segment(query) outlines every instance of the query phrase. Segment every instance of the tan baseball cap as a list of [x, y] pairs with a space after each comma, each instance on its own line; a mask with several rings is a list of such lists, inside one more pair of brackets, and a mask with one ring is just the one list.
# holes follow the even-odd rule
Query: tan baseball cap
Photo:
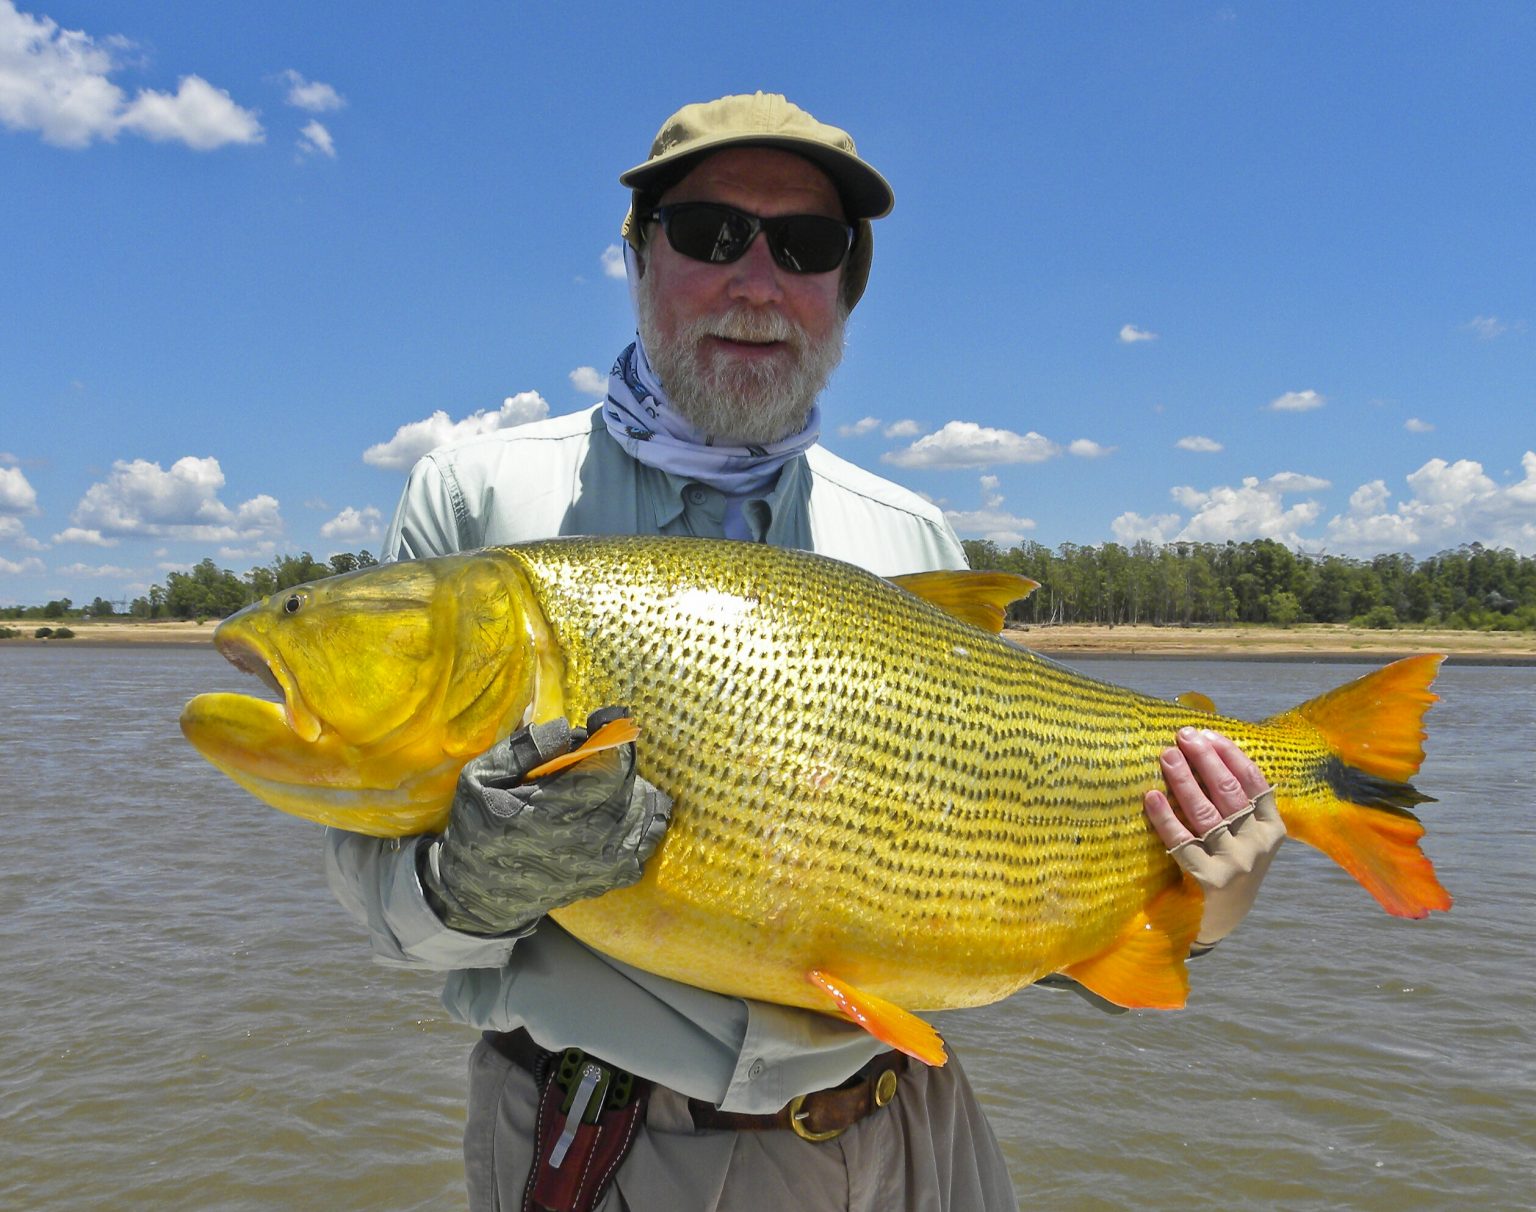
[[871, 263], [873, 238], [869, 220], [889, 214], [895, 199], [887, 180], [859, 156], [852, 137], [843, 129], [822, 123], [781, 95], [760, 92], [687, 105], [667, 119], [655, 138], [648, 160], [622, 173], [618, 180], [633, 191], [631, 205], [621, 229], [622, 238], [639, 250], [645, 238], [636, 211], [652, 205], [665, 190], [685, 176], [701, 158], [730, 146], [765, 146], [789, 151], [811, 160], [826, 172], [840, 193], [848, 220], [856, 225], [856, 239], [844, 269], [843, 296], [850, 311], [863, 292]]

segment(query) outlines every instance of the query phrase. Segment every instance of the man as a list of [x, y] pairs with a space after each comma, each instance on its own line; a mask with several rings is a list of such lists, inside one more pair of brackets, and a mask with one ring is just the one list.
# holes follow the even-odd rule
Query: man
[[[486, 1032], [471, 1058], [465, 1153], [471, 1207], [694, 1209], [1011, 1209], [1016, 1206], [1002, 1155], [956, 1058], [934, 1070], [887, 1051], [861, 1028], [819, 1014], [707, 993], [607, 959], [580, 944], [542, 915], [551, 908], [633, 881], [667, 825], [667, 797], [634, 776], [634, 747], [528, 784], [521, 776], [583, 735], [552, 724], [521, 732], [466, 769], [445, 835], [390, 843], [332, 831], [327, 854], [336, 895], [369, 929], [380, 958], [449, 970], [444, 1000], [453, 1016]], [[429, 454], [412, 472], [384, 547], [396, 559], [578, 532], [720, 536], [811, 549], [887, 574], [965, 566], [962, 547], [938, 510], [913, 494], [840, 460], [818, 445], [818, 395], [841, 355], [844, 322], [865, 288], [873, 251], [871, 221], [890, 211], [892, 191], [846, 136], [777, 96], [754, 94], [685, 107], [665, 123], [647, 160], [619, 178], [633, 193], [623, 231], [640, 338], [618, 357], [602, 407], [486, 436]], [[1269, 810], [1248, 813], [1264, 779], [1229, 741], [1189, 732], [1163, 756], [1177, 813], [1161, 791], [1148, 794], [1148, 819], [1208, 888], [1200, 941], [1208, 944], [1237, 924], [1282, 833]], [[1226, 821], [1218, 859], [1192, 840]], [[641, 1094], [605, 1103], [595, 1091], [629, 1085]]]

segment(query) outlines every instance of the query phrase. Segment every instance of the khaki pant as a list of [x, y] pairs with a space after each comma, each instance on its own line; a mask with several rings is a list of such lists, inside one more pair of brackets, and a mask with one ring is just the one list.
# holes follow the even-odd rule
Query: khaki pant
[[[813, 1144], [786, 1130], [754, 1132], [698, 1131], [693, 1126], [684, 1097], [662, 1087], [653, 1090], [643, 1129], [595, 1212], [1017, 1212], [1017, 1203], [1000, 1149], [957, 1059], [938, 1070], [915, 1063], [901, 1076], [898, 1097], [833, 1140]], [[530, 1167], [537, 1092], [531, 1076], [481, 1041], [469, 1061], [469, 1103], [465, 1142], [466, 1170], [471, 1212], [518, 1212]]]

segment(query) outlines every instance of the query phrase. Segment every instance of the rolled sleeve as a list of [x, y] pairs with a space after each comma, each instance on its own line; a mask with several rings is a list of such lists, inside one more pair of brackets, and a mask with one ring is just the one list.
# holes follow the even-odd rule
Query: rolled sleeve
[[518, 936], [481, 937], [456, 931], [442, 924], [428, 903], [417, 874], [417, 848], [431, 839], [421, 837], [399, 840], [380, 839], [336, 829], [327, 829], [325, 847], [327, 878], [333, 893], [352, 918], [367, 928], [376, 961], [388, 965], [447, 971], [477, 968], [499, 968], [506, 964]]

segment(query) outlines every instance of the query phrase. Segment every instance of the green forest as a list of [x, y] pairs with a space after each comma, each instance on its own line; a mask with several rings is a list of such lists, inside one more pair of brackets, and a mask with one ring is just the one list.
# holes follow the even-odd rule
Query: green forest
[[[1009, 622], [1028, 624], [1066, 623], [1159, 625], [1345, 623], [1367, 627], [1428, 626], [1477, 630], [1536, 630], [1536, 559], [1473, 543], [1417, 561], [1407, 554], [1380, 555], [1368, 560], [1295, 552], [1272, 540], [1215, 544], [1186, 543], [1047, 547], [1030, 541], [1006, 550], [989, 541], [966, 541], [965, 548], [972, 568], [1016, 572], [1037, 581], [1041, 588], [1009, 609]], [[287, 587], [376, 564], [369, 551], [317, 560], [309, 553], [281, 556], [239, 575], [205, 558], [188, 572], [175, 572], [123, 608], [100, 598], [85, 606], [63, 599], [38, 606], [0, 608], [0, 618], [57, 620], [108, 617], [124, 613], [138, 619], [217, 619]]]

